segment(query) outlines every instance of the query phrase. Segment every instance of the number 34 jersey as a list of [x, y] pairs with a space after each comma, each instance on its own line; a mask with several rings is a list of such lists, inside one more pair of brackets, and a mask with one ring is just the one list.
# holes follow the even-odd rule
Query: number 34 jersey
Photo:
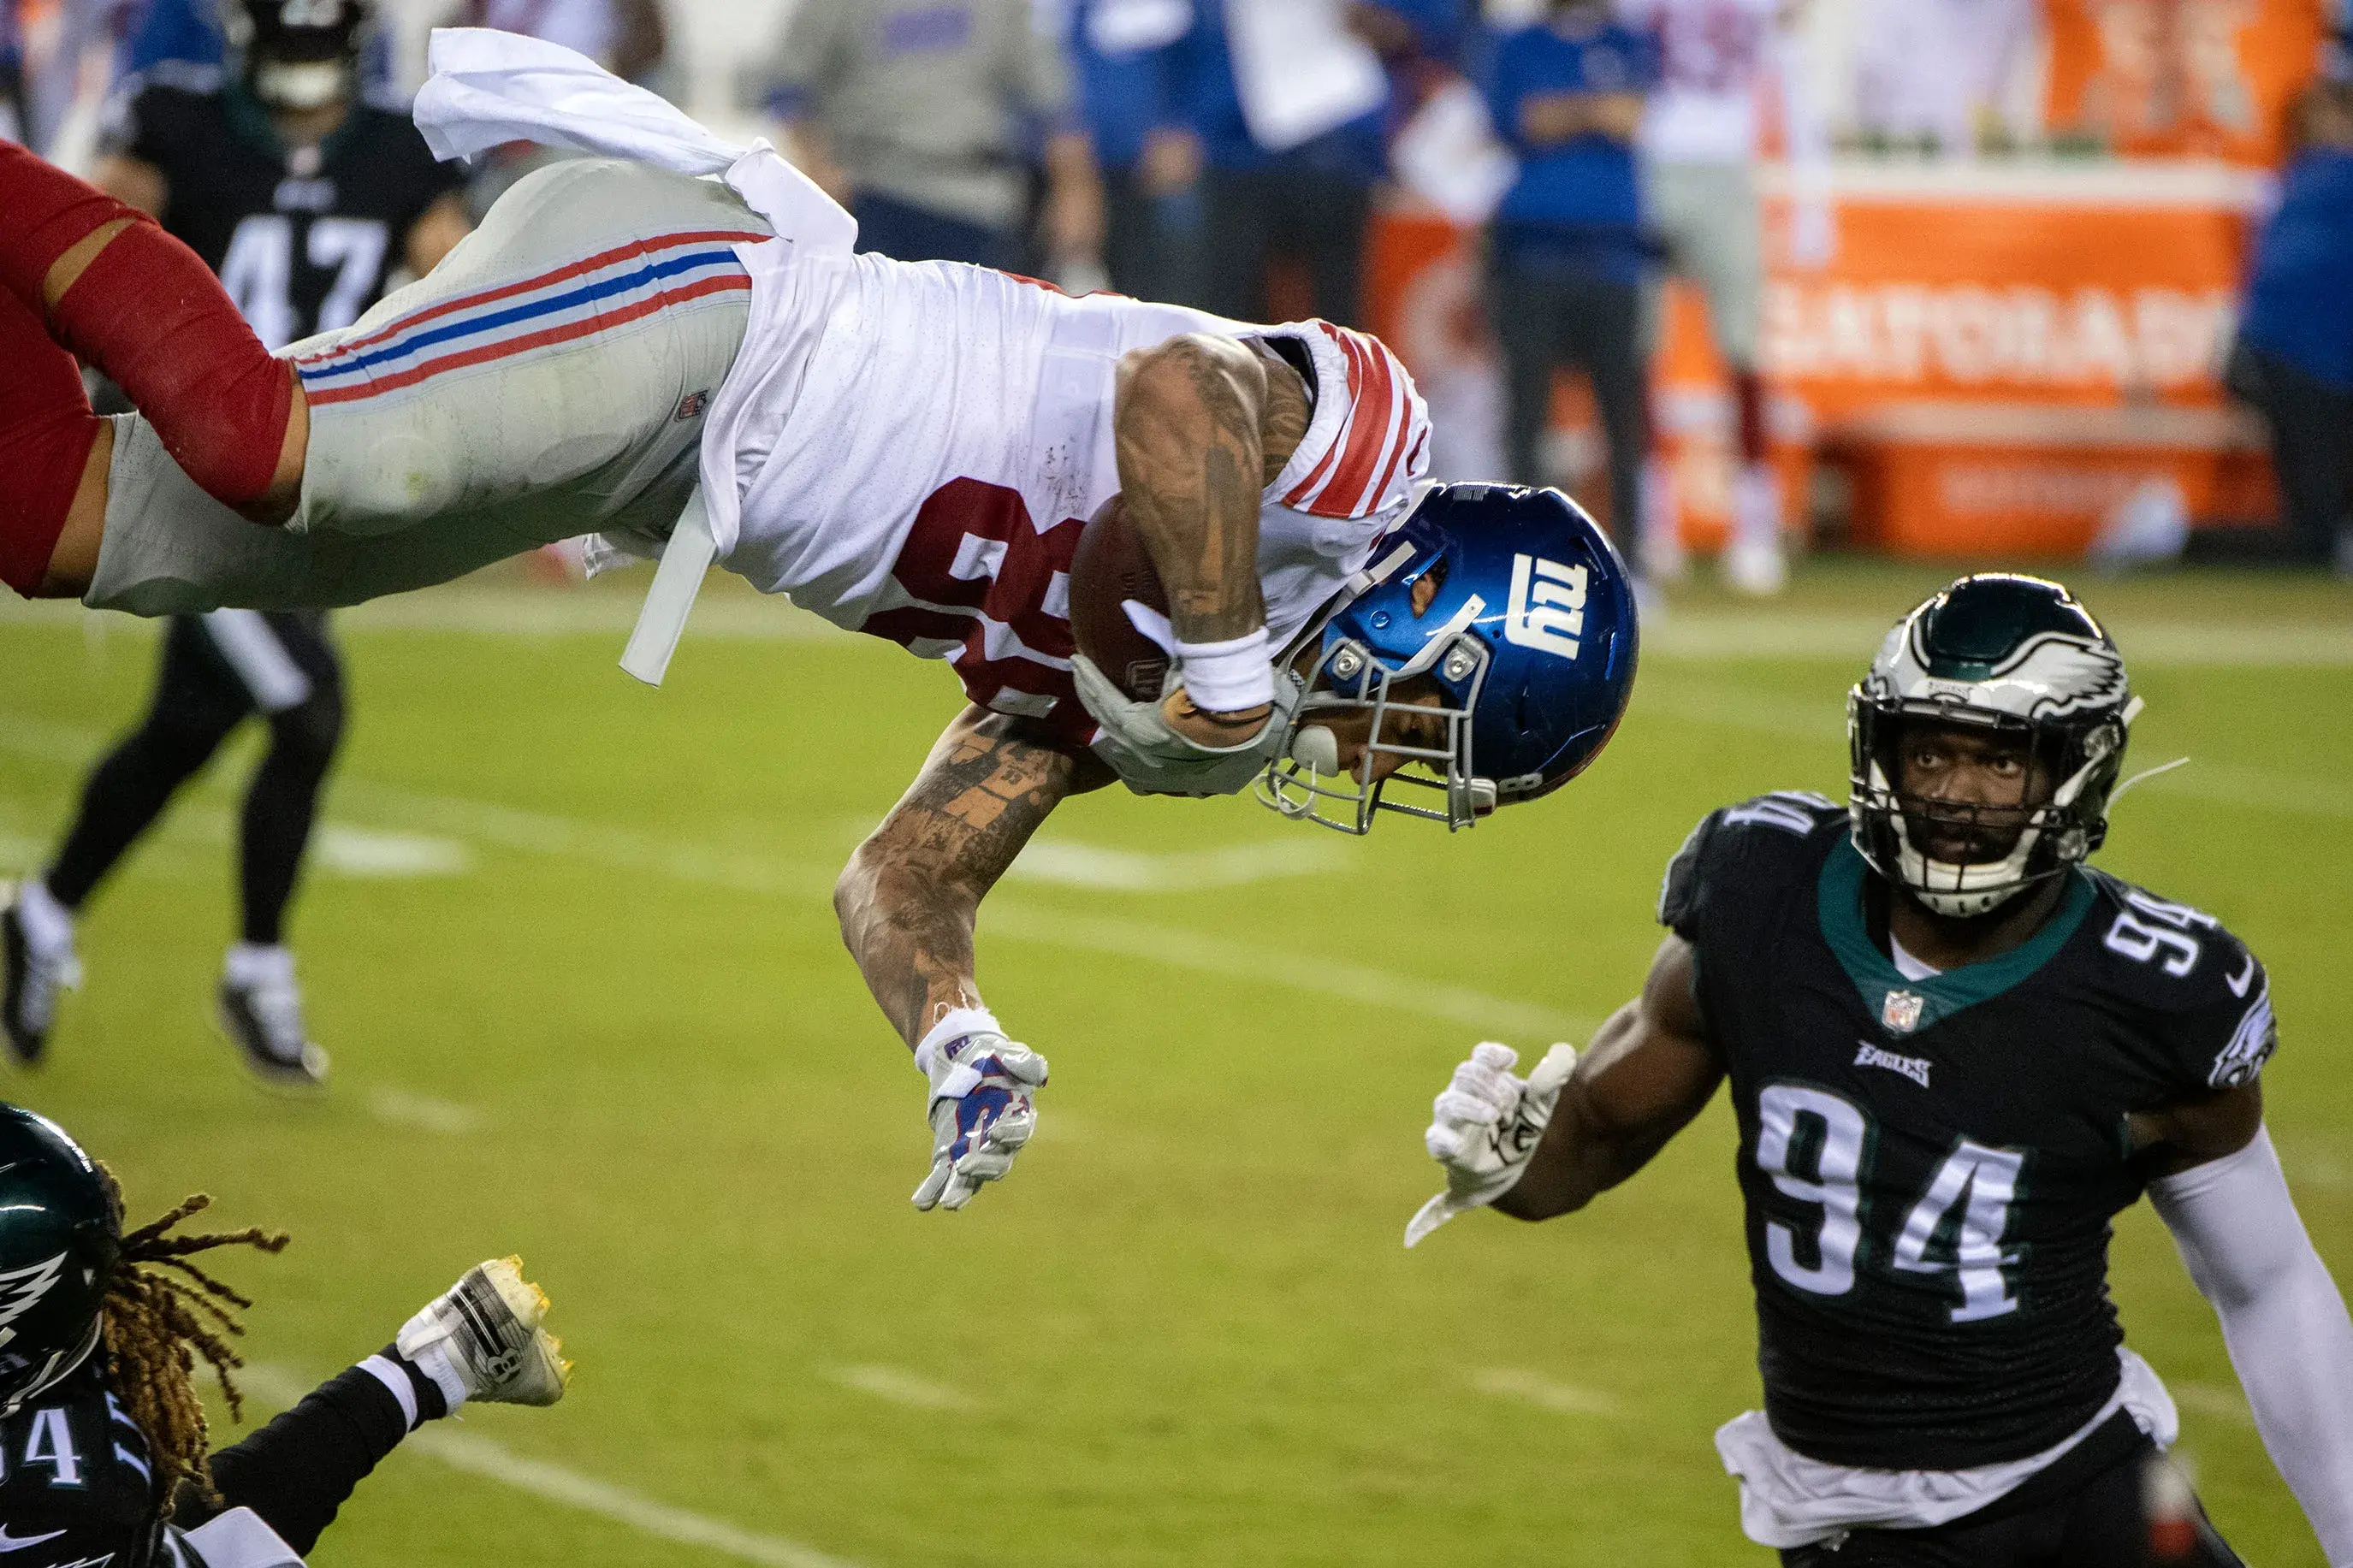
[[1845, 808], [1815, 795], [1775, 795], [1715, 812], [1703, 822], [1668, 870], [1660, 919], [1695, 947], [1700, 1006], [1733, 1089], [1767, 1419], [1784, 1444], [1820, 1461], [1864, 1468], [1953, 1470], [2022, 1458], [2061, 1442], [2095, 1415], [2117, 1387], [2122, 1331], [2105, 1283], [2110, 1220], [2142, 1194], [2126, 1118], [2255, 1079], [2276, 1039], [2264, 971], [2213, 918], [2084, 868], [2070, 871], [2054, 915], [2024, 944], [1995, 960], [1914, 981], [1900, 974], [1873, 932], [1875, 879], [1851, 843]]

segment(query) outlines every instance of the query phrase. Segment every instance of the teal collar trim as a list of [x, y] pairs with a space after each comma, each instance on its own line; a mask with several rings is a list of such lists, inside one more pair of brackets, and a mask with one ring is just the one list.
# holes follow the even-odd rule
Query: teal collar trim
[[1857, 989], [1867, 1011], [1892, 1036], [1916, 1034], [1977, 1003], [1990, 999], [2025, 981], [2057, 953], [2083, 922], [2095, 898], [2093, 881], [2080, 868], [2069, 869], [2067, 889], [2052, 916], [2024, 943], [1994, 958], [1917, 981], [1905, 978], [1871, 940], [1864, 925], [1862, 897], [1867, 866], [1850, 840], [1841, 837], [1827, 858], [1818, 882], [1819, 920], [1823, 936]]

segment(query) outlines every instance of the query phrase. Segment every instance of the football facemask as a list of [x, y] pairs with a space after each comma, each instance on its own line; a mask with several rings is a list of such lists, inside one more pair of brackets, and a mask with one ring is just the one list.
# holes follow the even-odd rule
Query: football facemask
[[1631, 693], [1639, 641], [1630, 574], [1599, 528], [1559, 491], [1455, 484], [1433, 488], [1407, 520], [1376, 546], [1371, 563], [1293, 646], [1286, 659], [1309, 686], [1281, 756], [1260, 780], [1261, 801], [1288, 816], [1362, 836], [1383, 811], [1465, 828], [1499, 807], [1546, 795], [1587, 767], [1609, 739]]
[[[1851, 813], [1855, 847], [1880, 875], [1903, 886], [1935, 913], [1960, 919], [1988, 913], [2025, 889], [2081, 862], [2101, 845], [2129, 728], [2142, 704], [2129, 693], [2121, 655], [2105, 631], [2062, 585], [2030, 577], [1987, 574], [1963, 578], [1911, 613], [1889, 634], [1864, 680], [1850, 692]], [[2031, 761], [2018, 800], [2007, 803], [1962, 801], [1903, 791], [1905, 743], [1923, 723], [2010, 742]]]
[[368, 0], [233, 0], [222, 8], [224, 29], [232, 50], [242, 58], [246, 83], [257, 98], [274, 110], [299, 112], [322, 109], [353, 96], [357, 85], [360, 37], [368, 17]]

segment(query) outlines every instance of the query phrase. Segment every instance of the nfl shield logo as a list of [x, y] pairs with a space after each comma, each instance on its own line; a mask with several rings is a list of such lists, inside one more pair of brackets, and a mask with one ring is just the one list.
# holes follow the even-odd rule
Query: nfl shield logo
[[1883, 1024], [1891, 1032], [1900, 1034], [1911, 1032], [1919, 1026], [1926, 1000], [1920, 994], [1902, 990], [1894, 990], [1885, 994], [1883, 1010]]

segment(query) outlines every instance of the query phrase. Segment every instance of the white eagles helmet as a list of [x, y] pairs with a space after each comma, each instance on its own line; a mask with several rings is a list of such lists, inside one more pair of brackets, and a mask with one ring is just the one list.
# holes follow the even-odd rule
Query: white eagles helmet
[[[2117, 779], [2130, 725], [2143, 704], [2130, 694], [2121, 653], [2102, 626], [2059, 584], [2024, 575], [1985, 574], [1962, 578], [1912, 612], [1889, 633], [1863, 681], [1850, 692], [1851, 811], [1854, 844], [1873, 868], [1940, 915], [1965, 918], [1988, 912], [2032, 885], [2081, 862], [2105, 841], [2106, 807]], [[2006, 731], [2023, 737], [2053, 786], [2047, 799], [2004, 810], [2016, 821], [2015, 836], [1999, 858], [1959, 863], [1934, 860], [1914, 844], [1911, 820], [1971, 818], [1971, 825], [2000, 830], [1993, 809], [1905, 796], [1898, 792], [1899, 748], [1907, 725], [1920, 721]]]

